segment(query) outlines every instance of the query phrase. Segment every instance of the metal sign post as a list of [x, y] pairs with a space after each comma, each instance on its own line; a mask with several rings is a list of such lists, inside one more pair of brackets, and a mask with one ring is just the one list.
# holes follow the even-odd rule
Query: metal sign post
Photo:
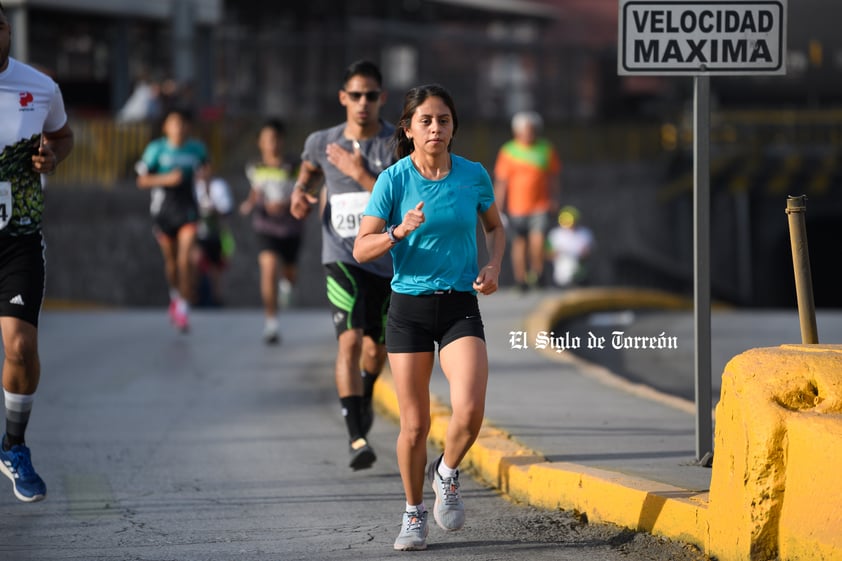
[[710, 75], [785, 75], [787, 0], [619, 0], [618, 59], [618, 75], [694, 75], [694, 217], [694, 304], [695, 338], [696, 454], [700, 465], [711, 465], [713, 444], [712, 425], [711, 371], [710, 194]]
[[694, 77], [694, 277], [695, 362], [694, 368], [696, 417], [696, 459], [704, 465], [711, 460], [713, 443], [711, 409], [711, 311], [710, 266], [710, 78], [706, 74]]

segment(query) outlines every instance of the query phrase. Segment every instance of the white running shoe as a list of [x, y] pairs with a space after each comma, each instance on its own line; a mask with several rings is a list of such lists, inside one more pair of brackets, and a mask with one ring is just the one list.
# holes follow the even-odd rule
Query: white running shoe
[[292, 290], [293, 287], [289, 280], [285, 278], [281, 278], [279, 282], [278, 291], [278, 303], [281, 308], [285, 309], [289, 308], [291, 300]]
[[464, 505], [459, 492], [458, 470], [453, 477], [444, 479], [438, 472], [437, 468], [442, 456], [429, 464], [427, 474], [436, 496], [433, 512], [436, 523], [443, 529], [449, 531], [459, 530], [463, 527], [465, 518]]
[[264, 328], [263, 335], [263, 339], [266, 344], [278, 344], [280, 341], [280, 337], [279, 328], [277, 320], [267, 320]]
[[427, 521], [428, 511], [416, 512], [405, 512], [403, 515], [401, 531], [394, 544], [394, 549], [401, 551], [413, 551], [426, 549], [426, 538], [428, 534], [428, 528]]

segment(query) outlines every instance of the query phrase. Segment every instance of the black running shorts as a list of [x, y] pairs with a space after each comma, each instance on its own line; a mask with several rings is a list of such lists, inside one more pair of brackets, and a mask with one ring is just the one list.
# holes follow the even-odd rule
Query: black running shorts
[[201, 250], [202, 257], [201, 262], [204, 265], [208, 265], [220, 268], [226, 266], [226, 261], [223, 252], [221, 239], [217, 234], [206, 238], [199, 238], [196, 243]]
[[45, 245], [41, 232], [20, 236], [0, 236], [0, 317], [16, 317], [37, 327], [45, 290]]
[[364, 335], [369, 337], [379, 344], [384, 343], [386, 316], [389, 306], [391, 291], [390, 278], [382, 277], [346, 263], [335, 262], [325, 265], [327, 292], [337, 337], [346, 331], [352, 329], [362, 329]]
[[257, 232], [257, 239], [258, 251], [269, 251], [274, 253], [279, 256], [284, 264], [289, 265], [296, 265], [298, 261], [298, 257], [302, 239], [300, 236], [283, 237], [279, 237]]
[[171, 238], [177, 238], [180, 229], [185, 226], [194, 225], [198, 220], [198, 212], [196, 208], [192, 206], [184, 204], [173, 204], [164, 205], [159, 212], [152, 217], [154, 229], [156, 234], [165, 236]]
[[473, 336], [484, 340], [484, 329], [478, 305], [477, 297], [474, 293], [449, 291], [417, 296], [393, 293], [389, 309], [386, 334], [386, 346], [389, 353], [433, 352], [437, 342], [440, 350], [449, 343], [462, 337]]

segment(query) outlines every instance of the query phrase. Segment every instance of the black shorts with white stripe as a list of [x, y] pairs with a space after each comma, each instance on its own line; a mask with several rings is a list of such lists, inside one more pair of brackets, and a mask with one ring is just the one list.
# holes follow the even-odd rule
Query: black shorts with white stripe
[[45, 290], [45, 245], [42, 233], [37, 233], [19, 236], [0, 236], [0, 317], [14, 317], [25, 321], [37, 327]]

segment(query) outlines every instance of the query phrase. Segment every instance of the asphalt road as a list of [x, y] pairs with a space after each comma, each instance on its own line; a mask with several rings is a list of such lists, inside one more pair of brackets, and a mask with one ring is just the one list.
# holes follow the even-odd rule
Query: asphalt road
[[690, 547], [612, 526], [588, 524], [572, 513], [542, 511], [514, 504], [466, 476], [462, 486], [469, 518], [463, 531], [449, 534], [431, 526], [426, 553], [399, 553], [392, 550], [404, 503], [394, 452], [397, 427], [393, 420], [378, 418], [370, 438], [380, 457], [372, 469], [354, 474], [347, 466], [347, 444], [332, 381], [334, 339], [327, 310], [291, 311], [282, 320], [284, 345], [270, 348], [261, 343], [262, 320], [258, 310], [201, 312], [194, 315], [192, 333], [180, 336], [168, 326], [164, 310], [47, 312], [42, 315], [40, 340], [43, 375], [28, 433], [35, 466], [48, 484], [48, 499], [31, 505], [17, 502], [7, 481], [0, 486], [0, 552], [1, 561], [106, 560], [182, 561], [263, 560], [372, 560], [414, 556], [435, 560], [613, 560], [695, 560], [704, 558]]

